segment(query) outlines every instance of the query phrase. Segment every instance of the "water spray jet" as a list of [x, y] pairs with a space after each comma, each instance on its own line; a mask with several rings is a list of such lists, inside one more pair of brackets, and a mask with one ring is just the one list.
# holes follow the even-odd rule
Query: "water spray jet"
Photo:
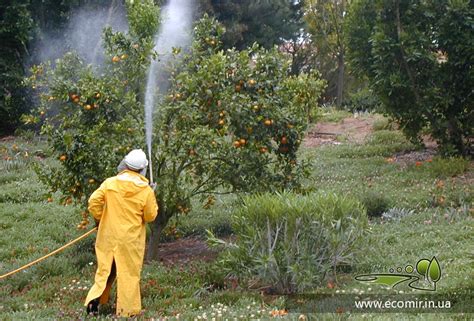
[[149, 160], [150, 182], [153, 183], [152, 160], [152, 138], [153, 116], [156, 94], [163, 95], [169, 87], [168, 73], [166, 67], [172, 57], [173, 48], [179, 47], [183, 48], [188, 46], [191, 40], [191, 31], [194, 9], [194, 0], [171, 0], [161, 9], [161, 25], [155, 37], [155, 45], [154, 50], [158, 55], [159, 59], [151, 59], [151, 62], [148, 74], [145, 96], [145, 127], [146, 141]]

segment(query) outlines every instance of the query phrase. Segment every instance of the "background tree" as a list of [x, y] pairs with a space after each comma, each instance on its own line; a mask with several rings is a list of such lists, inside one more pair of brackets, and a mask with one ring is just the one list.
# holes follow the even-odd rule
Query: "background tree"
[[29, 102], [27, 98], [25, 87], [21, 84], [25, 73], [23, 66], [23, 59], [28, 53], [28, 43], [31, 38], [31, 32], [34, 26], [34, 23], [27, 5], [27, 1], [13, 1], [0, 4], [0, 77], [0, 134], [8, 133], [13, 131], [19, 123], [20, 115], [27, 111]]
[[226, 32], [223, 38], [223, 44], [225, 48], [232, 48], [243, 49], [252, 45], [255, 41], [265, 48], [270, 48], [276, 44], [281, 44], [283, 40], [296, 39], [300, 33], [300, 29], [303, 27], [302, 18], [302, 1], [286, 0], [231, 0], [227, 1], [217, 0], [201, 0], [201, 4], [203, 11], [215, 16], [226, 28]]
[[347, 72], [345, 58], [346, 46], [344, 40], [344, 33], [343, 22], [350, 0], [307, 0], [305, 3], [305, 20], [308, 26], [308, 30], [311, 35], [311, 42], [308, 42], [308, 46], [312, 46], [315, 48], [317, 68], [328, 82], [328, 87], [326, 93], [327, 96], [334, 97], [337, 107], [342, 105]]
[[374, 91], [382, 100], [386, 112], [399, 121], [405, 133], [414, 140], [419, 141], [419, 134], [422, 129], [427, 127], [440, 146], [441, 152], [445, 154], [470, 154], [472, 148], [471, 144], [474, 120], [473, 95], [474, 80], [472, 67], [474, 38], [472, 34], [472, 22], [474, 15], [474, 8], [469, 0], [435, 1], [383, 1], [356, 0], [352, 3], [350, 12], [346, 20], [346, 28], [350, 62], [359, 75], [367, 75]]
[[73, 17], [77, 14], [78, 10], [108, 8], [124, 6], [124, 2], [119, 0], [107, 1], [75, 0], [71, 1], [57, 0], [17, 0], [2, 2], [0, 6], [0, 82], [1, 86], [0, 95], [0, 135], [12, 133], [20, 124], [20, 116], [24, 113], [28, 112], [33, 102], [30, 98], [32, 92], [23, 86], [22, 80], [25, 76], [29, 66], [39, 62], [38, 45], [43, 43], [45, 37], [49, 39], [62, 39], [57, 44], [62, 48], [55, 47], [54, 51], [58, 56], [47, 58], [54, 59], [62, 55], [66, 51], [66, 47], [74, 46], [73, 39], [64, 35], [65, 27]]

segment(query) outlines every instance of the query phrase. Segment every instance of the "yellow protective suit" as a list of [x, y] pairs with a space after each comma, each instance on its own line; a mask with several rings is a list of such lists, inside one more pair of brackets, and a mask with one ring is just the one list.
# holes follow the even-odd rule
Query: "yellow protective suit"
[[[102, 184], [91, 196], [89, 200], [89, 210], [95, 219], [100, 221], [95, 246], [98, 266], [95, 277], [95, 282], [88, 294], [85, 303], [85, 307], [93, 299], [100, 298], [100, 304], [107, 303], [115, 272], [117, 279], [117, 301], [116, 314], [122, 316], [129, 316], [141, 313], [140, 276], [144, 257], [146, 234], [145, 223], [153, 221], [157, 217], [158, 207], [153, 190], [149, 187], [147, 179], [138, 173], [126, 169], [116, 176], [107, 179]], [[114, 272], [112, 266], [115, 261]]]

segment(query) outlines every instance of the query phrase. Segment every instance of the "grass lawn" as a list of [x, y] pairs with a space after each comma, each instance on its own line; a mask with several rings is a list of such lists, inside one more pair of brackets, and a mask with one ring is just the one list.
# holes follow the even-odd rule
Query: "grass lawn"
[[[304, 184], [311, 189], [353, 195], [365, 205], [372, 218], [368, 235], [358, 246], [357, 264], [339, 269], [335, 277], [332, 273], [314, 292], [319, 294], [362, 295], [396, 294], [402, 296], [418, 292], [406, 286], [389, 287], [361, 282], [354, 279], [357, 274], [382, 273], [408, 265], [415, 266], [418, 260], [436, 256], [441, 266], [441, 277], [437, 284], [436, 294], [459, 305], [472, 306], [474, 285], [474, 258], [473, 181], [474, 173], [471, 161], [455, 158], [446, 160], [435, 157], [427, 157], [404, 139], [400, 132], [384, 129], [373, 132], [362, 145], [346, 141], [338, 145], [331, 144], [302, 150], [300, 155], [311, 163], [311, 175]], [[145, 309], [143, 319], [164, 317], [183, 320], [245, 320], [278, 318], [288, 320], [338, 320], [355, 319], [384, 320], [452, 319], [467, 320], [472, 319], [472, 314], [432, 313], [419, 314], [397, 313], [352, 314], [342, 310], [314, 315], [302, 310], [289, 310], [290, 314], [277, 315], [286, 305], [283, 297], [262, 295], [257, 291], [246, 290], [228, 282], [212, 262], [204, 263], [196, 261], [187, 264], [165, 265], [158, 263], [144, 265], [142, 277], [142, 302]], [[0, 142], [0, 274], [6, 273], [43, 255], [82, 234], [75, 227], [81, 219], [80, 209], [72, 205], [64, 206], [59, 204], [60, 195], [49, 195], [45, 187], [39, 181], [32, 167], [33, 159], [38, 163], [51, 162], [44, 141], [17, 138]], [[80, 319], [85, 317], [83, 300], [92, 282], [96, 266], [93, 249], [94, 236], [43, 262], [15, 275], [0, 281], [0, 320], [57, 319]], [[216, 206], [206, 211], [197, 204], [189, 215], [179, 218], [178, 231], [182, 236], [204, 236], [207, 228], [219, 235], [231, 235], [230, 215], [239, 202], [235, 197], [217, 198]], [[325, 121], [340, 122], [343, 115], [325, 115]], [[107, 318], [114, 312], [112, 306], [105, 306], [101, 318]]]

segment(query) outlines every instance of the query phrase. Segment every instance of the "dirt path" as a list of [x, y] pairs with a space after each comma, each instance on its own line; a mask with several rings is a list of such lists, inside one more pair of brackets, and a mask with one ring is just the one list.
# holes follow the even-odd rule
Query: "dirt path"
[[347, 118], [338, 123], [326, 123], [322, 122], [317, 124], [311, 129], [309, 131], [303, 142], [304, 147], [312, 148], [324, 145], [337, 145], [341, 143], [337, 139], [343, 137], [346, 142], [362, 143], [371, 132], [375, 118], [357, 118]]

